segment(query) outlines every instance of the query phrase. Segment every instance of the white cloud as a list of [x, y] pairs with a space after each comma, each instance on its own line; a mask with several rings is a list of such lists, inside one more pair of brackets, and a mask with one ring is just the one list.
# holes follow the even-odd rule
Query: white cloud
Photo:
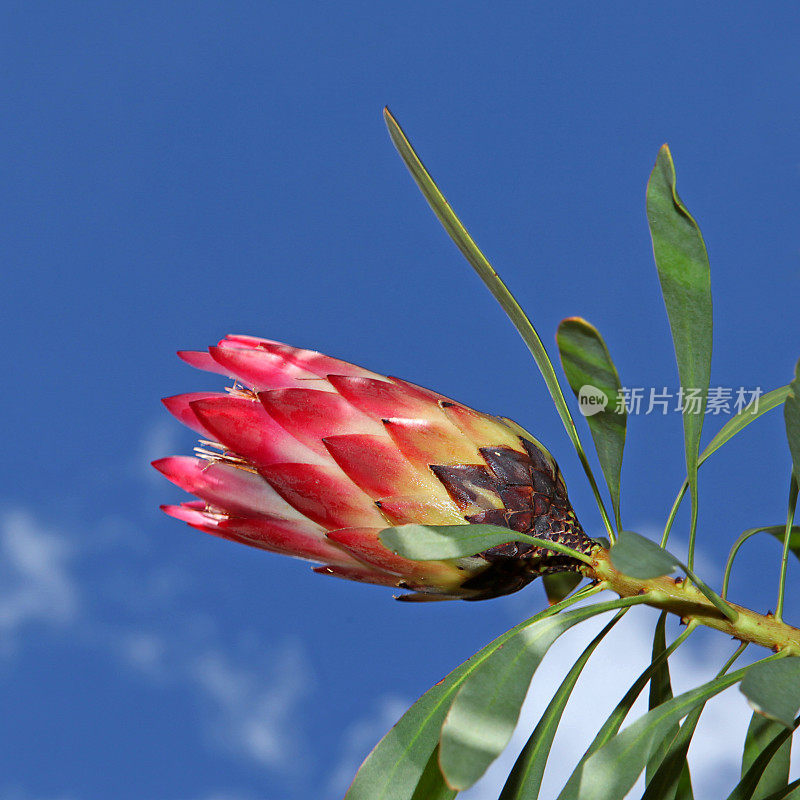
[[181, 434], [185, 432], [181, 425], [164, 410], [163, 414], [157, 419], [153, 419], [143, 432], [140, 447], [131, 466], [132, 472], [137, 475], [143, 476], [148, 483], [166, 486], [163, 478], [151, 465], [151, 461], [184, 451], [190, 452], [192, 444], [187, 449], [180, 444], [184, 441]]
[[[112, 653], [128, 667], [154, 681], [180, 685], [196, 693], [204, 718], [204, 728], [211, 743], [216, 747], [288, 775], [301, 763], [304, 748], [299, 709], [314, 687], [313, 674], [304, 652], [298, 644], [287, 642], [262, 656], [264, 648], [254, 641], [234, 646], [222, 645], [215, 633], [204, 626], [192, 631], [191, 627], [178, 634], [166, 635], [149, 629], [118, 633], [109, 630], [104, 638]], [[218, 800], [228, 800], [223, 793]]]
[[355, 721], [343, 732], [343, 753], [328, 781], [327, 793], [332, 798], [338, 798], [344, 794], [363, 760], [375, 745], [409, 707], [410, 703], [392, 695], [388, 695], [378, 700], [372, 714]]
[[[33, 624], [67, 628], [76, 634], [74, 641], [92, 648], [100, 647], [137, 672], [153, 680], [182, 685], [197, 692], [206, 717], [209, 738], [219, 745], [264, 766], [286, 772], [302, 748], [297, 709], [312, 689], [313, 679], [306, 657], [298, 645], [287, 644], [272, 649], [268, 655], [254, 658], [241, 647], [222, 645], [216, 632], [199, 613], [186, 619], [179, 632], [164, 630], [149, 618], [131, 619], [110, 625], [96, 617], [91, 606], [80, 604], [79, 579], [70, 572], [79, 552], [63, 533], [46, 528], [28, 511], [0, 511], [0, 656], [15, 654], [18, 637]], [[16, 787], [0, 787], [0, 800], [26, 796]], [[239, 800], [241, 795], [219, 792], [202, 800]], [[132, 607], [134, 618], [142, 616]], [[246, 649], [259, 649], [258, 642]]]
[[[166, 673], [167, 644], [163, 638], [151, 632], [144, 631], [124, 632], [112, 647], [116, 653], [127, 665], [154, 678], [163, 678]], [[111, 637], [107, 641], [112, 642]]]
[[75, 617], [78, 607], [78, 590], [68, 567], [73, 554], [65, 538], [43, 527], [28, 513], [21, 511], [7, 511], [0, 516], [0, 635], [7, 643], [22, 627], [35, 622], [53, 625], [69, 624]]
[[[55, 796], [49, 795], [46, 798], [24, 791], [21, 787], [16, 786], [0, 788], [0, 800], [72, 800], [73, 795], [59, 795]], [[234, 791], [215, 791], [190, 799], [192, 800], [255, 800], [255, 796], [251, 794], [247, 794]]]
[[274, 651], [268, 665], [236, 664], [222, 651], [209, 652], [197, 658], [191, 668], [191, 675], [212, 713], [214, 737], [219, 744], [262, 765], [283, 771], [298, 763], [297, 755], [302, 749], [297, 723], [297, 707], [310, 691], [312, 681], [310, 669], [303, 653], [297, 646], [288, 645]]
[[7, 786], [0, 789], [0, 800], [72, 800], [72, 795], [59, 795], [55, 796], [49, 795], [46, 798], [28, 793], [18, 786]]

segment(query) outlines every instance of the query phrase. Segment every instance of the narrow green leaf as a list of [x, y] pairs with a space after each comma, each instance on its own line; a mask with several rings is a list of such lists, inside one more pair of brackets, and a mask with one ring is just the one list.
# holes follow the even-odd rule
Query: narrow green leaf
[[515, 532], [502, 526], [479, 524], [470, 524], [443, 526], [408, 524], [382, 530], [379, 535], [380, 540], [388, 549], [408, 559], [422, 561], [467, 557], [493, 547], [512, 542], [528, 543], [584, 561], [590, 561], [587, 556], [560, 543]]
[[543, 619], [506, 642], [470, 674], [458, 691], [445, 719], [441, 732], [439, 762], [448, 785], [459, 790], [467, 789], [475, 783], [508, 744], [518, 720], [521, 707], [535, 671], [552, 643], [567, 629], [600, 613], [646, 602], [645, 596], [619, 599], [581, 608]]
[[653, 674], [658, 668], [660, 664], [688, 639], [695, 627], [690, 625], [640, 674], [605, 721], [584, 754], [556, 800], [576, 800], [580, 787], [583, 769], [586, 763], [591, 756], [616, 736], [622, 723]]
[[[766, 748], [781, 734], [786, 738], [777, 745], [774, 754], [764, 766], [757, 781], [753, 781], [754, 785], [752, 792], [749, 796], [753, 800], [763, 800], [788, 785], [789, 779], [791, 742], [790, 734], [784, 726], [779, 723], [770, 720], [755, 712], [750, 722], [746, 736], [742, 759], [741, 778], [746, 779], [749, 771]], [[736, 789], [732, 796], [736, 797]]]
[[[648, 784], [642, 800], [693, 800], [693, 796], [687, 760], [688, 751], [696, 728], [705, 707], [706, 700], [695, 706], [688, 714], [683, 724], [672, 740], [660, 765]], [[724, 664], [715, 678], [719, 678], [726, 674], [748, 645], [743, 642]]]
[[742, 430], [765, 413], [784, 403], [789, 393], [789, 386], [784, 386], [771, 391], [752, 401], [745, 406], [723, 426], [704, 449], [698, 460], [698, 465], [703, 463], [713, 453]]
[[589, 644], [572, 667], [551, 700], [511, 771], [500, 796], [499, 800], [536, 800], [539, 795], [542, 779], [553, 741], [562, 716], [572, 692], [583, 669], [596, 648], [627, 610], [623, 608]]
[[[752, 800], [761, 785], [762, 781], [778, 752], [791, 745], [791, 736], [794, 731], [781, 726], [782, 730], [777, 734], [766, 744], [761, 752], [756, 754], [755, 759], [729, 796], [727, 800]], [[787, 775], [778, 791], [761, 797], [770, 797], [781, 796], [781, 792], [785, 792], [789, 789]]]
[[650, 710], [673, 698], [668, 660], [660, 658], [667, 648], [666, 641], [666, 622], [668, 614], [665, 610], [659, 616], [654, 633], [651, 662], [659, 664], [651, 676], [648, 709]]
[[653, 776], [648, 780], [645, 792], [640, 800], [694, 800], [687, 756], [692, 737], [705, 705], [704, 702], [690, 711], [683, 724], [678, 729], [666, 748], [660, 748], [663, 756]]
[[766, 800], [800, 800], [800, 779], [796, 779], [787, 786], [765, 799]]
[[620, 515], [620, 478], [626, 431], [627, 412], [618, 373], [603, 339], [597, 329], [584, 319], [574, 317], [563, 320], [558, 327], [557, 340], [563, 370], [585, 416], [597, 450], [598, 458], [609, 490], [618, 532], [621, 528]]
[[438, 761], [438, 744], [434, 749], [427, 763], [413, 794], [411, 800], [452, 800], [459, 792], [448, 787], [441, 772]]
[[613, 539], [613, 530], [566, 401], [551, 361], [539, 335], [528, 317], [463, 225], [425, 167], [398, 123], [389, 110], [384, 108], [384, 117], [391, 139], [425, 198], [448, 234], [500, 305], [517, 330], [530, 351], [541, 373], [569, 437], [575, 448], [591, 486], [600, 511], [609, 534]]
[[754, 666], [740, 687], [755, 711], [790, 728], [794, 725], [794, 718], [800, 709], [800, 657], [790, 656], [776, 660], [760, 662]]
[[[412, 797], [437, 744], [442, 724], [456, 692], [466, 678], [492, 654], [536, 623], [560, 612], [574, 602], [573, 597], [547, 609], [511, 629], [495, 639], [450, 673], [425, 693], [403, 716], [375, 747], [360, 768], [346, 795], [345, 800], [408, 800]], [[585, 596], [596, 593], [599, 589], [590, 589]]]
[[716, 678], [676, 697], [643, 715], [591, 756], [583, 766], [577, 800], [619, 800], [630, 790], [643, 770], [655, 744], [681, 719], [695, 707], [741, 680], [750, 669], [746, 667], [731, 674]]
[[789, 385], [789, 393], [784, 406], [784, 414], [787, 438], [792, 458], [794, 471], [796, 478], [800, 483], [800, 360], [796, 363], [794, 380]]
[[[666, 626], [667, 612], [661, 612], [654, 633], [652, 652], [652, 661], [660, 664], [653, 674], [650, 683], [648, 710], [652, 710], [667, 701], [673, 698], [668, 660], [659, 658], [666, 649]], [[646, 771], [646, 782], [649, 783], [661, 764], [669, 748], [672, 741], [679, 730], [677, 723], [666, 735], [647, 764]]]
[[[785, 531], [785, 525], [777, 525], [775, 526], [768, 526], [760, 528], [753, 528], [744, 532], [751, 535], [760, 532], [765, 532], [771, 535], [780, 542], [783, 543]], [[800, 526], [792, 526], [789, 541], [789, 550], [800, 560]]]
[[647, 187], [647, 212], [657, 269], [671, 329], [681, 386], [684, 392], [683, 416], [688, 485], [692, 502], [688, 557], [689, 567], [693, 566], [698, 504], [697, 473], [700, 440], [710, 378], [712, 339], [712, 305], [708, 256], [699, 227], [677, 195], [675, 168], [668, 146], [664, 145], [660, 150]]
[[709, 263], [705, 245], [697, 224], [677, 194], [675, 168], [669, 148], [665, 144], [660, 150], [647, 187], [647, 212], [656, 264], [672, 333], [681, 385], [686, 392], [699, 390], [699, 408], [693, 413], [684, 413], [684, 423], [687, 469], [690, 476], [696, 472], [699, 444], [710, 377], [712, 338], [712, 307]]
[[548, 602], [552, 605], [568, 597], [581, 581], [583, 576], [579, 573], [575, 572], [558, 572], [541, 576]]
[[655, 542], [630, 531], [623, 531], [610, 551], [610, 558], [614, 567], [625, 575], [644, 580], [655, 578], [672, 573], [680, 566], [680, 561], [667, 551], [658, 546]]

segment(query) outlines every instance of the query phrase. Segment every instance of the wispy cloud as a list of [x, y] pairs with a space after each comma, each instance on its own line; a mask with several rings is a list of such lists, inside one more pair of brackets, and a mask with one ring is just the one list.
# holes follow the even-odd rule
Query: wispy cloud
[[360, 764], [375, 745], [409, 707], [410, 703], [394, 695], [386, 695], [373, 704], [372, 713], [354, 722], [344, 731], [342, 754], [328, 781], [326, 797], [337, 798], [344, 794]]
[[[45, 526], [31, 513], [16, 510], [0, 512], [0, 656], [12, 657], [29, 635], [26, 628], [34, 625], [55, 627], [72, 632], [74, 644], [102, 650], [144, 678], [194, 692], [204, 718], [206, 737], [213, 746], [288, 776], [305, 748], [298, 710], [313, 689], [314, 679], [307, 657], [299, 643], [236, 642], [235, 636], [226, 638], [200, 612], [184, 614], [179, 630], [160, 620], [151, 608], [133, 603], [109, 621], [96, 586], [82, 590], [81, 559], [86, 551], [78, 548], [67, 532]], [[0, 787], [0, 800], [26, 796], [19, 789]], [[202, 800], [239, 800], [240, 794], [220, 792]], [[144, 584], [153, 575], [139, 575]]]
[[302, 729], [300, 709], [315, 688], [314, 675], [304, 650], [298, 642], [286, 642], [268, 647], [262, 643], [223, 644], [213, 630], [201, 626], [193, 631], [189, 625], [187, 630], [168, 634], [154, 629], [107, 631], [104, 638], [111, 652], [127, 667], [148, 679], [164, 684], [178, 685], [195, 693], [203, 714], [206, 737], [210, 744], [231, 754], [290, 777], [302, 762], [307, 748]]
[[[7, 787], [0, 787], [0, 800], [78, 800], [72, 795], [47, 795], [46, 797], [25, 791], [19, 786], [9, 786]], [[255, 795], [236, 791], [220, 790], [222, 791], [213, 791], [198, 797], [186, 798], [174, 798], [174, 800], [256, 800]]]
[[[181, 452], [182, 448], [181, 443], [190, 437], [177, 422], [168, 415], [162, 407], [162, 413], [158, 418], [154, 418], [143, 432], [140, 445], [131, 464], [131, 470], [134, 475], [143, 477], [149, 483], [153, 484], [164, 485], [163, 477], [151, 467], [151, 462], [159, 458]], [[191, 452], [191, 445], [187, 451]]]
[[73, 800], [72, 795], [48, 795], [44, 797], [26, 792], [20, 786], [7, 786], [5, 787], [0, 787], [0, 800]]
[[7, 647], [13, 647], [14, 636], [24, 627], [32, 624], [63, 625], [73, 622], [78, 611], [79, 599], [77, 584], [69, 571], [73, 554], [68, 542], [63, 536], [40, 525], [34, 517], [23, 511], [5, 511], [0, 517], [0, 637]]
[[298, 705], [309, 695], [312, 684], [311, 670], [301, 649], [296, 645], [287, 645], [271, 653], [268, 665], [234, 663], [229, 655], [221, 651], [204, 653], [194, 661], [190, 674], [215, 718], [214, 739], [223, 747], [273, 769], [285, 772], [298, 763], [302, 745], [296, 721]]

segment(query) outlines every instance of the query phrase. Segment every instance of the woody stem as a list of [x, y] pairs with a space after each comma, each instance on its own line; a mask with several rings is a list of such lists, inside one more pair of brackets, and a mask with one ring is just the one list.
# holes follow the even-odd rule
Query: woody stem
[[580, 570], [585, 576], [602, 583], [609, 589], [623, 597], [648, 595], [647, 605], [676, 614], [685, 624], [691, 621], [723, 632], [743, 642], [749, 642], [791, 655], [800, 656], [800, 630], [777, 619], [770, 613], [764, 615], [731, 603], [739, 614], [734, 622], [727, 618], [693, 585], [680, 579], [676, 579], [666, 576], [650, 579], [637, 579], [622, 573], [614, 567], [610, 559], [608, 550], [598, 546], [592, 553], [589, 564], [582, 564]]

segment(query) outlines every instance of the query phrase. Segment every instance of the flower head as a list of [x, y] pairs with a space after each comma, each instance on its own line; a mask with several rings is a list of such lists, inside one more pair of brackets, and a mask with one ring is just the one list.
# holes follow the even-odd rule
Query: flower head
[[436, 525], [491, 523], [586, 550], [591, 546], [573, 513], [559, 468], [546, 449], [510, 421], [483, 414], [429, 390], [314, 352], [248, 336], [228, 336], [206, 352], [179, 352], [181, 358], [193, 366], [230, 377], [234, 385], [224, 393], [195, 393], [166, 398], [163, 402], [173, 415], [202, 436], [196, 457], [176, 456], [157, 460], [153, 465], [173, 482], [199, 499], [162, 507], [165, 512], [197, 528], [233, 541], [321, 563], [316, 571], [354, 580], [414, 590], [398, 599], [483, 599], [517, 591], [541, 573], [574, 568], [573, 560], [528, 544], [510, 543], [468, 558], [421, 562], [404, 559], [384, 547], [378, 536], [384, 528], [409, 523]]

